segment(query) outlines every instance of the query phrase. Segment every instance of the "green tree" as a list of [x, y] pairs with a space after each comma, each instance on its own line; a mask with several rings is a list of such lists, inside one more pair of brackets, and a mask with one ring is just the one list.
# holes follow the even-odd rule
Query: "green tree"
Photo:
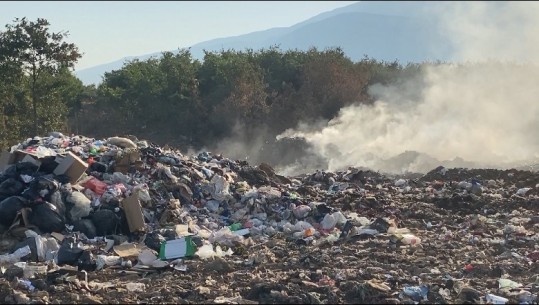
[[[259, 121], [267, 112], [268, 108], [266, 102], [267, 98], [265, 81], [263, 73], [256, 61], [254, 52], [250, 49], [245, 52], [230, 50], [218, 52], [206, 52], [202, 66], [199, 70], [198, 77], [200, 84], [200, 93], [203, 105], [207, 111], [206, 118], [209, 138], [222, 138], [230, 135], [233, 126], [239, 123], [245, 126], [252, 126]], [[245, 129], [247, 137], [252, 129]]]
[[199, 69], [200, 63], [192, 58], [189, 50], [180, 50], [176, 53], [163, 52], [161, 58], [151, 58], [144, 61], [134, 60], [127, 63], [120, 69], [105, 74], [104, 82], [98, 87], [98, 97], [99, 113], [103, 114], [104, 122], [100, 127], [108, 126], [113, 122], [115, 129], [125, 133], [135, 133], [141, 136], [147, 136], [153, 139], [177, 138], [184, 144], [197, 136], [202, 111], [199, 99], [197, 73]]
[[73, 68], [75, 64], [82, 55], [74, 44], [65, 42], [64, 39], [68, 36], [68, 32], [51, 32], [49, 28], [50, 24], [46, 19], [40, 18], [35, 21], [28, 21], [25, 17], [21, 19], [16, 18], [13, 24], [6, 25], [6, 30], [0, 33], [0, 63], [20, 72], [26, 77], [30, 95], [30, 107], [32, 115], [32, 128], [30, 132], [35, 135], [48, 129], [55, 129], [61, 126], [60, 121], [53, 116], [49, 111], [53, 109], [60, 111], [67, 110], [55, 108], [63, 103], [52, 104], [50, 98], [50, 89], [59, 85], [53, 79], [60, 74], [66, 73], [66, 69]]

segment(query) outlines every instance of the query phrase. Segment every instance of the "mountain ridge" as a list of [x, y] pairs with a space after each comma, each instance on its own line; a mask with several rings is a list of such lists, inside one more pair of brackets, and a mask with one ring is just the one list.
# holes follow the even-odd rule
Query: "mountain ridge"
[[[387, 61], [412, 62], [435, 60], [447, 60], [451, 50], [450, 46], [439, 48], [443, 51], [431, 51], [433, 45], [445, 43], [437, 35], [436, 17], [430, 16], [427, 12], [438, 10], [448, 3], [441, 2], [424, 2], [420, 1], [400, 2], [387, 2], [361, 1], [350, 5], [319, 14], [289, 27], [278, 27], [234, 36], [217, 38], [201, 42], [191, 46], [171, 51], [176, 52], [180, 49], [189, 49], [194, 59], [202, 60], [204, 56], [204, 50], [217, 52], [230, 49], [242, 51], [248, 48], [255, 50], [266, 49], [273, 46], [278, 46], [282, 50], [294, 49], [303, 50], [313, 47], [320, 49], [340, 46], [348, 57], [355, 61], [360, 60], [366, 55], [371, 58]], [[144, 60], [162, 55], [162, 51], [142, 55], [125, 57], [115, 61], [75, 71], [76, 75], [86, 84], [97, 84], [101, 82], [105, 72], [120, 69], [127, 62], [134, 59]]]

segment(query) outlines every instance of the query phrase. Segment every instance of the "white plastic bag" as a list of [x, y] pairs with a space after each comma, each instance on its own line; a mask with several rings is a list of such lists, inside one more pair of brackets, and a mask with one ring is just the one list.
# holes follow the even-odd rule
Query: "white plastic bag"
[[91, 200], [86, 197], [82, 192], [74, 191], [68, 196], [67, 200], [74, 205], [70, 211], [72, 221], [78, 220], [89, 215], [92, 209], [91, 206]]
[[19, 262], [21, 258], [31, 253], [31, 250], [29, 246], [25, 246], [14, 251], [12, 254], [0, 255], [0, 263], [14, 263]]

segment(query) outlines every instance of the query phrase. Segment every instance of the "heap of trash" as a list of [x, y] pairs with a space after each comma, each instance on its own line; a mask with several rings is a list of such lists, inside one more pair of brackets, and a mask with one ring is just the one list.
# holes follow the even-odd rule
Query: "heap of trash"
[[425, 175], [391, 175], [353, 167], [333, 173], [324, 171], [293, 177], [280, 176], [269, 164], [254, 165], [207, 152], [192, 156], [130, 136], [99, 140], [82, 136], [67, 136], [55, 131], [46, 137], [33, 137], [0, 153], [0, 302], [11, 304], [40, 303], [213, 303], [224, 304], [293, 303], [386, 303], [397, 304], [438, 303], [537, 304], [539, 287], [539, 173], [519, 170], [470, 169], [437, 167]]

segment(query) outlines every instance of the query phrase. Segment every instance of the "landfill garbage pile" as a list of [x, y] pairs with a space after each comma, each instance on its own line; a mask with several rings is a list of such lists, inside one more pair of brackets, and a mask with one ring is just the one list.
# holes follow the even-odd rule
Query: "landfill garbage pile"
[[100, 140], [79, 136], [68, 136], [55, 132], [47, 136], [29, 139], [0, 154], [0, 302], [8, 304], [111, 303], [182, 303], [247, 304], [272, 303], [376, 303], [405, 304], [430, 303], [537, 304], [539, 287], [539, 174], [532, 171], [446, 168], [439, 166], [425, 175], [393, 176], [354, 167], [335, 173], [320, 171], [306, 175], [287, 177], [278, 174], [267, 164], [254, 165], [206, 152], [191, 156], [132, 137], [116, 137]]

